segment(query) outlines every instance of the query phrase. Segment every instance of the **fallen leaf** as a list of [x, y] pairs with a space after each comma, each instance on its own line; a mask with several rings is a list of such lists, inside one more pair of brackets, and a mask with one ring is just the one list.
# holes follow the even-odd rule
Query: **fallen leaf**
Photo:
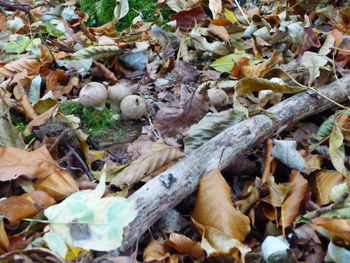
[[134, 209], [134, 205], [124, 198], [113, 196], [102, 198], [105, 191], [105, 175], [103, 175], [97, 187], [93, 190], [86, 190], [74, 193], [58, 204], [45, 209], [44, 214], [50, 222], [48, 228], [51, 230], [44, 235], [44, 239], [47, 234], [55, 235], [56, 239], [49, 239], [53, 242], [48, 244], [50, 248], [54, 247], [57, 242], [63, 242], [69, 246], [78, 247], [89, 250], [90, 249], [98, 251], [107, 251], [114, 250], [120, 247], [123, 239], [123, 230], [136, 216], [138, 212]]
[[180, 253], [189, 256], [194, 259], [200, 260], [204, 258], [205, 254], [203, 248], [201, 247], [199, 242], [196, 242], [189, 238], [183, 235], [175, 233], [171, 233], [168, 240], [165, 243], [165, 245], [174, 249]]
[[45, 208], [55, 204], [56, 203], [54, 199], [46, 193], [42, 191], [33, 191], [35, 192], [26, 193], [19, 196], [13, 196], [6, 199], [0, 201], [0, 211], [3, 216], [8, 220], [10, 224], [14, 223], [26, 217], [32, 217]]
[[332, 189], [335, 186], [343, 182], [344, 178], [341, 174], [335, 171], [320, 171], [315, 174], [314, 192], [316, 197], [316, 201], [318, 205], [325, 205], [330, 203], [331, 201], [329, 197]]
[[45, 112], [41, 114], [31, 121], [28, 124], [24, 132], [22, 133], [25, 135], [29, 135], [31, 132], [33, 127], [40, 126], [44, 124], [51, 118], [57, 114], [59, 108], [59, 104], [57, 104], [55, 105]]
[[213, 228], [232, 238], [243, 241], [248, 233], [250, 232], [250, 225], [249, 218], [234, 207], [231, 198], [231, 190], [227, 183], [221, 174], [218, 168], [203, 176], [200, 182], [195, 207], [192, 215], [195, 221], [203, 226], [204, 228], [209, 227]]
[[155, 171], [170, 162], [178, 159], [184, 156], [182, 152], [176, 148], [167, 145], [160, 142], [156, 142], [152, 147], [150, 151], [142, 155], [138, 159], [134, 161], [120, 172], [111, 180], [111, 184], [118, 186], [120, 186], [124, 184], [131, 185], [141, 181], [145, 176]]
[[143, 262], [162, 262], [177, 263], [178, 261], [178, 257], [172, 255], [168, 252], [164, 242], [163, 242], [156, 240], [152, 240], [147, 246], [144, 250], [143, 257]]
[[89, 46], [91, 47], [83, 48], [76, 52], [71, 55], [73, 58], [78, 60], [81, 59], [89, 59], [91, 58], [95, 60], [95, 59], [99, 59], [103, 58], [117, 54], [121, 52], [120, 48], [117, 46]]
[[183, 28], [192, 28], [200, 22], [201, 22], [208, 19], [208, 17], [205, 12], [203, 8], [201, 6], [197, 7], [196, 7], [189, 10], [181, 11], [175, 14], [171, 14], [169, 17], [170, 20], [175, 20], [177, 24], [178, 27]]
[[282, 56], [281, 55], [282, 51], [277, 51], [275, 50], [272, 55], [269, 59], [259, 64], [243, 66], [241, 69], [243, 76], [248, 77], [258, 77], [256, 78], [262, 77], [268, 72], [276, 65], [283, 62]]
[[188, 99], [185, 103], [175, 106], [169, 106], [161, 108], [157, 113], [154, 119], [154, 127], [158, 130], [164, 135], [173, 136], [183, 131], [185, 127], [187, 127], [201, 120], [203, 116], [208, 112], [209, 106], [208, 100], [204, 94], [195, 93], [192, 98]]
[[284, 202], [281, 209], [281, 213], [280, 224], [282, 227], [283, 233], [287, 227], [291, 225], [297, 216], [299, 215], [300, 211], [301, 204], [303, 200], [308, 187], [308, 183], [306, 179], [297, 171], [291, 171], [289, 182], [291, 187], [290, 192]]
[[65, 198], [78, 191], [79, 190], [78, 186], [76, 182], [72, 177], [71, 175], [64, 171], [59, 170], [61, 171], [56, 171], [45, 178], [39, 179], [34, 183], [34, 187], [36, 190], [40, 190], [45, 192], [47, 193], [52, 197], [59, 200]]
[[332, 163], [335, 169], [344, 176], [348, 176], [348, 171], [344, 164], [345, 158], [345, 151], [343, 142], [344, 138], [342, 132], [340, 128], [336, 123], [333, 127], [332, 133], [330, 134], [329, 143], [329, 153], [331, 160]]
[[2, 12], [0, 12], [0, 30], [4, 30], [7, 26], [7, 19], [4, 13]]
[[40, 66], [40, 62], [34, 59], [22, 58], [19, 59], [14, 61], [6, 64], [5, 66], [1, 67], [0, 68], [0, 76], [8, 78], [11, 78], [16, 74], [20, 73], [24, 71], [27, 71], [28, 75], [37, 75], [39, 72]]
[[222, 40], [225, 41], [229, 41], [230, 37], [230, 36], [228, 32], [225, 27], [212, 24], [211, 23], [208, 29], [208, 32], [216, 36]]
[[29, 178], [42, 178], [47, 176], [57, 171], [59, 168], [58, 164], [53, 159], [48, 151], [45, 146], [43, 146], [31, 152], [29, 152], [18, 148], [8, 147], [0, 147], [0, 181], [14, 180], [20, 176], [23, 175]]
[[128, 14], [129, 10], [129, 4], [128, 0], [116, 0], [116, 5], [114, 9], [114, 18], [118, 21], [122, 18], [126, 16]]
[[350, 219], [343, 219], [331, 218], [323, 217], [320, 217], [312, 219], [312, 223], [314, 226], [318, 226], [323, 228], [335, 235], [342, 238], [343, 239], [348, 242], [350, 241]]
[[222, 10], [222, 1], [220, 0], [209, 0], [209, 9], [211, 10], [213, 17], [213, 19], [216, 19], [220, 17]]
[[239, 54], [232, 53], [234, 54], [227, 55], [215, 60], [210, 66], [217, 70], [225, 72], [231, 72], [233, 67], [237, 60], [244, 57], [245, 58], [247, 58], [251, 60], [257, 61], [253, 55], [242, 53], [244, 54], [238, 53]]
[[275, 82], [259, 78], [245, 78], [238, 81], [235, 87], [236, 93], [235, 93], [237, 97], [256, 91], [267, 90], [271, 90], [275, 92], [285, 93], [289, 94], [290, 93], [295, 93], [300, 92], [306, 90], [304, 89], [299, 87], [286, 85], [282, 85]]
[[308, 85], [310, 86], [317, 77], [320, 76], [320, 67], [324, 66], [327, 64], [328, 60], [325, 56], [317, 54], [317, 53], [306, 51], [308, 52], [305, 52], [302, 58], [301, 63], [304, 66], [308, 68], [310, 76], [309, 79]]

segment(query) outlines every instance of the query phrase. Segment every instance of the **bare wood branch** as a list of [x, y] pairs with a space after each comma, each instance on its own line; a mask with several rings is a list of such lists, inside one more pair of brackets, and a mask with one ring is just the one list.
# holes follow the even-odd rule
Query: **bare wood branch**
[[[134, 202], [138, 211], [138, 215], [124, 231], [124, 236], [123, 245], [119, 251], [124, 251], [132, 246], [139, 237], [159, 219], [163, 212], [172, 208], [195, 190], [201, 177], [208, 172], [217, 167], [223, 148], [225, 148], [221, 162], [221, 167], [224, 168], [228, 166], [233, 158], [258, 145], [275, 133], [283, 130], [289, 125], [295, 123], [308, 116], [313, 115], [335, 105], [331, 102], [321, 97], [315, 93], [307, 91], [293, 96], [268, 110], [276, 116], [275, 120], [263, 114], [255, 116], [246, 120], [227, 129], [197, 149], [193, 151], [173, 166], [158, 176], [148, 182], [127, 199], [131, 202]], [[318, 90], [329, 98], [337, 102], [344, 102], [347, 98], [346, 94], [341, 86], [345, 87], [346, 91], [350, 93], [350, 77], [346, 77], [324, 86]], [[168, 176], [171, 174], [176, 179], [169, 188], [160, 180], [161, 176]]]
[[2, 0], [0, 0], [0, 6], [3, 6], [11, 8], [17, 10], [24, 11], [25, 13], [29, 13], [29, 12], [31, 9], [32, 8], [28, 5], [17, 4], [13, 2]]

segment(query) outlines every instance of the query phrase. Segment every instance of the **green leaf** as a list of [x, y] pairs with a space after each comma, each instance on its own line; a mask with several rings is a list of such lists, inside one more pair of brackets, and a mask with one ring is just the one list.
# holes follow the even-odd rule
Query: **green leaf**
[[220, 58], [214, 61], [210, 66], [219, 71], [227, 72], [231, 72], [233, 66], [236, 60], [241, 59], [239, 58], [245, 57], [250, 59], [254, 61], [252, 62], [257, 62], [261, 60], [256, 59], [253, 55], [249, 54], [234, 54], [236, 53], [228, 55], [227, 55]]
[[344, 163], [345, 157], [345, 151], [343, 142], [344, 138], [341, 130], [337, 124], [335, 124], [329, 139], [329, 152], [331, 160], [332, 163], [336, 170], [344, 176], [346, 177], [348, 176], [348, 172], [346, 168]]
[[196, 124], [191, 126], [187, 133], [185, 140], [185, 152], [187, 153], [199, 147], [206, 142], [227, 128], [243, 120], [245, 114], [241, 113], [238, 113], [233, 110], [227, 110], [217, 113], [209, 113], [204, 116], [202, 120], [201, 120]]
[[[49, 229], [52, 236], [52, 232], [58, 236], [57, 240], [62, 239], [64, 243], [71, 246], [83, 248], [88, 250], [92, 249], [98, 251], [108, 251], [116, 249], [120, 247], [123, 239], [123, 229], [136, 217], [137, 212], [134, 208], [134, 204], [130, 203], [127, 199], [121, 197], [111, 196], [102, 198], [105, 191], [105, 175], [103, 175], [96, 189], [77, 192], [68, 197], [59, 204], [47, 208], [44, 212], [49, 221]], [[54, 239], [50, 235], [50, 240]]]
[[295, 86], [283, 85], [267, 80], [260, 78], [245, 78], [240, 80], [239, 80], [235, 88], [236, 92], [235, 95], [236, 97], [251, 93], [251, 92], [265, 90], [271, 90], [275, 92], [286, 93], [290, 94], [291, 93], [295, 93], [300, 92], [305, 90], [304, 88], [296, 87]]
[[89, 46], [91, 47], [84, 48], [72, 54], [72, 57], [75, 59], [87, 59], [89, 58], [98, 59], [116, 54], [121, 52], [120, 48], [116, 46]]
[[22, 35], [18, 35], [16, 40], [12, 41], [9, 42], [5, 44], [5, 52], [11, 53], [15, 53], [19, 54], [25, 51], [27, 47], [30, 43], [31, 41], [29, 37]]
[[318, 130], [316, 135], [322, 137], [326, 137], [330, 135], [333, 129], [334, 125], [334, 123], [335, 115], [331, 115], [327, 120], [322, 123]]
[[44, 23], [43, 26], [45, 27], [48, 34], [55, 37], [60, 37], [64, 35], [66, 33], [62, 31], [57, 28], [57, 26], [48, 21], [49, 22]]

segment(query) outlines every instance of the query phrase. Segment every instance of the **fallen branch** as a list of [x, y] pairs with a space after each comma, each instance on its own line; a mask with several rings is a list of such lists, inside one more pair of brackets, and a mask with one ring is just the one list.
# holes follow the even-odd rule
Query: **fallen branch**
[[13, 9], [22, 11], [26, 13], [30, 13], [29, 12], [31, 9], [32, 8], [28, 5], [17, 4], [9, 1], [1, 0], [0, 1], [0, 6], [3, 6], [8, 7]]
[[[138, 215], [124, 231], [124, 236], [123, 245], [119, 251], [124, 251], [132, 246], [138, 238], [160, 218], [163, 212], [169, 210], [175, 206], [196, 189], [200, 178], [205, 174], [218, 166], [219, 160], [222, 153], [221, 166], [223, 168], [227, 167], [235, 156], [239, 155], [252, 148], [258, 145], [275, 133], [284, 130], [287, 126], [297, 122], [306, 117], [315, 114], [333, 106], [334, 104], [328, 100], [318, 95], [314, 92], [307, 91], [293, 96], [268, 110], [277, 117], [273, 119], [263, 114], [255, 116], [246, 120], [227, 129], [197, 149], [193, 151], [176, 164], [158, 176], [149, 181], [132, 195], [128, 199], [136, 204]], [[347, 92], [350, 92], [350, 77], [345, 77], [337, 81], [324, 86], [318, 90], [331, 100], [338, 102], [346, 101], [347, 97], [345, 90], [341, 86], [345, 88]], [[169, 187], [164, 181], [165, 178], [174, 179]]]

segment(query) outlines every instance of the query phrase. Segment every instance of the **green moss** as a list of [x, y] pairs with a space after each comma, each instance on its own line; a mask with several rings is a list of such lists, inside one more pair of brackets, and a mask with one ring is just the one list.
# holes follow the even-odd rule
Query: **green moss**
[[[114, 9], [116, 5], [116, 0], [102, 0], [98, 1], [86, 0], [79, 0], [80, 5], [82, 10], [88, 13], [90, 17], [88, 23], [89, 26], [96, 25], [101, 25], [110, 22], [114, 17]], [[128, 14], [119, 21], [117, 25], [117, 30], [121, 31], [127, 28], [131, 25], [134, 18], [141, 14], [145, 22], [151, 22], [158, 18], [155, 16], [157, 0], [129, 0], [129, 10]], [[169, 21], [168, 17], [173, 11], [164, 9], [161, 12], [165, 23]]]
[[90, 107], [86, 107], [82, 106], [79, 102], [73, 102], [69, 101], [67, 102], [62, 102], [60, 105], [60, 109], [66, 114], [73, 114], [80, 118], [83, 131], [87, 133], [94, 141], [97, 141], [102, 144], [106, 144], [116, 142], [121, 140], [131, 133], [136, 131], [140, 131], [142, 127], [140, 123], [136, 121], [128, 120], [116, 120], [115, 117], [118, 113], [116, 111], [106, 108], [100, 111]]

